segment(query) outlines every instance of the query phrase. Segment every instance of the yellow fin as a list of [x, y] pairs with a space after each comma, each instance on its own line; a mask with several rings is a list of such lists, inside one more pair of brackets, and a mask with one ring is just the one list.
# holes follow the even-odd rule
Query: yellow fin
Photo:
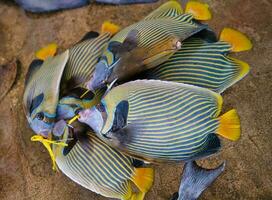
[[120, 29], [121, 28], [117, 25], [108, 21], [106, 21], [102, 24], [101, 29], [101, 34], [106, 33], [110, 33], [111, 35], [112, 36], [117, 33]]
[[134, 183], [142, 193], [146, 193], [149, 190], [153, 184], [154, 174], [154, 170], [151, 168], [135, 168], [135, 175], [134, 175], [132, 180]]
[[139, 193], [133, 193], [130, 200], [144, 200], [145, 194], [147, 193], [143, 193], [141, 192]]
[[248, 37], [244, 34], [234, 29], [230, 28], [224, 28], [221, 33], [220, 36], [220, 41], [224, 41], [228, 43], [232, 46], [232, 50], [233, 52], [237, 52], [249, 50], [252, 48], [252, 44]]
[[186, 4], [185, 13], [189, 13], [193, 15], [194, 19], [199, 20], [210, 20], [212, 17], [211, 10], [210, 12], [209, 6], [208, 4], [199, 2], [197, 1], [190, 1]]
[[241, 134], [240, 123], [239, 117], [235, 109], [232, 109], [218, 118], [219, 120], [219, 127], [217, 130], [217, 134], [221, 135], [221, 136], [233, 141], [235, 141], [239, 139]]
[[249, 72], [250, 68], [248, 64], [247, 63], [237, 59], [236, 58], [228, 57], [229, 58], [239, 65], [240, 67], [240, 69], [238, 77], [237, 76], [236, 81], [239, 81], [240, 80]]
[[56, 54], [57, 50], [57, 44], [55, 43], [51, 43], [46, 46], [42, 48], [37, 51], [36, 50], [35, 56], [39, 59], [44, 60], [51, 56], [52, 57]]

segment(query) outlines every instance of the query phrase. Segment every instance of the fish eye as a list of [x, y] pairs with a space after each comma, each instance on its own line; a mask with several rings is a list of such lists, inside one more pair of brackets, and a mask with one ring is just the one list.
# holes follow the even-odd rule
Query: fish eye
[[44, 118], [44, 114], [41, 112], [40, 112], [36, 114], [35, 118], [37, 118], [39, 120], [43, 120]]

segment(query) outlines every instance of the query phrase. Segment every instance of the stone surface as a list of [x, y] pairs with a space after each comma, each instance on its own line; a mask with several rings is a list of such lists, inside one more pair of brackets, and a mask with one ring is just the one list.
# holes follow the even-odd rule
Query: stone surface
[[[18, 76], [10, 92], [0, 101], [0, 199], [7, 200], [21, 199], [34, 200], [69, 200], [101, 200], [106, 199], [79, 186], [60, 173], [54, 173], [51, 169], [51, 162], [48, 154], [41, 144], [30, 142], [30, 138], [33, 133], [28, 127], [23, 111], [22, 100], [24, 78], [35, 51], [41, 47], [51, 42], [59, 43], [60, 49], [66, 49], [77, 41], [89, 30], [99, 30], [101, 23], [105, 20], [109, 20], [124, 27], [138, 20], [160, 5], [163, 1], [152, 4], [125, 6], [116, 6], [92, 4], [83, 8], [46, 14], [36, 14], [26, 13], [15, 4], [9, 1], [0, 1], [0, 59], [5, 61], [17, 59], [22, 63], [18, 69]], [[224, 160], [228, 160], [224, 174], [199, 198], [205, 200], [220, 200], [241, 199], [254, 200], [258, 199], [267, 200], [272, 199], [272, 136], [271, 132], [272, 122], [272, 106], [271, 102], [272, 96], [272, 72], [271, 68], [272, 44], [272, 3], [268, 0], [253, 1], [249, 0], [209, 0], [208, 2], [213, 12], [213, 18], [209, 23], [218, 34], [223, 27], [229, 26], [244, 32], [252, 39], [254, 46], [253, 51], [238, 53], [232, 56], [247, 62], [251, 65], [251, 71], [248, 76], [223, 94], [224, 100], [224, 112], [235, 107], [241, 116], [242, 130], [242, 139], [236, 143], [229, 142], [224, 140], [224, 148], [220, 154], [211, 158], [198, 162], [207, 167], [214, 167]], [[147, 200], [167, 200], [173, 192], [178, 191], [182, 165], [161, 165], [156, 167], [155, 184], [146, 197]]]

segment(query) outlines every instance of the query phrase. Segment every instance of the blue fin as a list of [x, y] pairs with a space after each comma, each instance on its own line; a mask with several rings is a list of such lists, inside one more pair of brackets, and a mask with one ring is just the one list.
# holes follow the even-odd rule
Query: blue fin
[[212, 43], [217, 42], [218, 40], [216, 35], [215, 32], [208, 27], [205, 29], [204, 29], [190, 37], [191, 39], [191, 37], [195, 38], [199, 38], [205, 41], [205, 42]]
[[209, 134], [205, 144], [202, 151], [199, 152], [194, 155], [194, 156], [187, 160], [188, 161], [190, 161], [207, 157], [212, 155], [213, 154], [217, 153], [221, 148], [221, 144], [220, 140], [217, 136], [216, 134], [212, 133], [213, 134]]
[[178, 196], [176, 192], [173, 196], [171, 200], [196, 200], [206, 188], [208, 188], [224, 170], [225, 168], [225, 163], [224, 161], [221, 165], [214, 169], [205, 169], [197, 165], [196, 161], [192, 161], [185, 164], [178, 194]]

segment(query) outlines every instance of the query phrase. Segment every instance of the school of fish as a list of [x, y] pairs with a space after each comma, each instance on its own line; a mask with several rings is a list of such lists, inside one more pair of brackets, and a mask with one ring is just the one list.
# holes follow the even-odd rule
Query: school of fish
[[221, 137], [235, 142], [241, 135], [239, 116], [235, 108], [221, 114], [223, 100], [221, 93], [240, 80], [249, 72], [249, 65], [245, 62], [229, 56], [229, 52], [240, 52], [252, 49], [251, 41], [242, 33], [231, 28], [223, 28], [219, 40], [206, 21], [212, 18], [208, 5], [197, 1], [188, 1], [184, 11], [178, 1], [168, 1], [140, 21], [122, 29], [116, 25], [106, 21], [102, 26], [101, 33], [90, 31], [78, 42], [69, 49], [57, 53], [57, 46], [54, 42], [38, 50], [35, 59], [31, 62], [25, 81], [23, 104], [27, 120], [32, 130], [36, 133], [30, 140], [41, 142], [49, 152], [54, 170], [59, 170], [81, 186], [106, 197], [127, 200], [143, 200], [154, 183], [154, 169], [151, 163], [174, 162], [185, 163], [179, 191], [173, 194], [169, 199], [176, 200], [195, 200], [224, 171], [225, 162], [214, 169], [205, 169], [197, 165], [196, 160], [214, 155], [221, 150]]

